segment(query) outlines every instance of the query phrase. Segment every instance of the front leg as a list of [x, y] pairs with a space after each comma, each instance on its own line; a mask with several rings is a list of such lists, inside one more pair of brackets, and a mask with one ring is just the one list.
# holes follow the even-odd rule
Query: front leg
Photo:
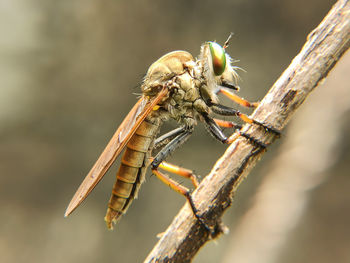
[[234, 141], [240, 136], [242, 136], [246, 138], [250, 143], [261, 148], [266, 148], [267, 146], [266, 144], [256, 139], [251, 137], [247, 134], [240, 131], [236, 133], [229, 137], [226, 136], [221, 129], [214, 119], [213, 119], [207, 114], [202, 114], [202, 115], [204, 119], [208, 130], [213, 136], [215, 138], [221, 142], [226, 144], [230, 144]]
[[225, 82], [221, 85], [225, 87], [225, 88], [218, 88], [216, 91], [217, 94], [220, 93], [236, 103], [242, 106], [250, 108], [255, 108], [260, 104], [257, 102], [249, 102], [249, 101], [245, 99], [240, 97], [232, 92], [228, 91], [226, 88], [239, 90], [238, 87], [235, 86], [229, 83], [225, 83]]
[[268, 125], [262, 123], [251, 118], [247, 115], [243, 113], [242, 113], [238, 110], [219, 104], [214, 103], [210, 103], [209, 107], [211, 108], [214, 113], [225, 116], [235, 116], [239, 117], [242, 121], [252, 124], [256, 124], [264, 128], [266, 131], [274, 133], [276, 136], [280, 136], [281, 132], [275, 128]]

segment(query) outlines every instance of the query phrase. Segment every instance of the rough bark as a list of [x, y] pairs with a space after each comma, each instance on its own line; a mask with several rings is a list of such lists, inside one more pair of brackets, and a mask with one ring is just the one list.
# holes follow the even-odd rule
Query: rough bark
[[[324, 219], [323, 224], [333, 225], [332, 230], [335, 236], [339, 235], [339, 241], [333, 236], [331, 244], [327, 244], [328, 251], [316, 251], [325, 240], [315, 241], [320, 237], [320, 233], [312, 233], [315, 243], [309, 244], [310, 239], [296, 238], [301, 233], [299, 224], [311, 225], [303, 215], [318, 212], [316, 207], [310, 209], [309, 204], [317, 199], [315, 191], [320, 185], [328, 180], [339, 182], [337, 178], [341, 173], [337, 167], [344, 157], [342, 152], [346, 152], [344, 142], [345, 133], [344, 128], [350, 125], [348, 116], [350, 111], [350, 74], [343, 74], [350, 71], [350, 54], [348, 51], [327, 78], [326, 83], [320, 86], [315, 94], [312, 94], [308, 101], [297, 113], [290, 126], [276, 157], [265, 169], [264, 177], [252, 200], [252, 204], [248, 211], [234, 223], [234, 231], [230, 231], [230, 237], [222, 263], [238, 262], [243, 263], [261, 263], [284, 262], [286, 254], [294, 253], [303, 254], [302, 247], [306, 245], [315, 253], [308, 253], [302, 259], [298, 256], [297, 262], [330, 262], [330, 257], [338, 262], [348, 262], [348, 243], [343, 241], [340, 236], [349, 236], [333, 221], [339, 217], [350, 218], [346, 211], [339, 210], [339, 214], [330, 213], [330, 205], [326, 203], [320, 209], [324, 210], [330, 214], [330, 218]], [[335, 193], [328, 198], [333, 203], [338, 202], [342, 199]], [[334, 251], [336, 246], [336, 259], [331, 256], [327, 256], [329, 251]], [[348, 194], [340, 189], [347, 189], [339, 186], [340, 196]], [[327, 186], [323, 186], [323, 191], [327, 191]], [[343, 202], [346, 208], [348, 203]], [[322, 224], [318, 220], [316, 224]], [[295, 242], [299, 242], [296, 248]], [[295, 233], [296, 229], [299, 233]]]

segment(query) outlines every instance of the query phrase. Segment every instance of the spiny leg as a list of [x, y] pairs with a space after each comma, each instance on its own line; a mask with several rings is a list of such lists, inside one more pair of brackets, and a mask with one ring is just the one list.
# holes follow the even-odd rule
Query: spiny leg
[[223, 143], [227, 143], [227, 137], [223, 132], [217, 123], [207, 114], [202, 114], [202, 115], [204, 118], [206, 125], [206, 127], [208, 130], [213, 136], [215, 138], [221, 142]]
[[160, 164], [163, 161], [177, 148], [182, 144], [191, 136], [193, 128], [190, 129], [185, 129], [174, 138], [160, 150], [154, 158], [151, 164], [152, 169], [153, 168], [157, 168]]
[[254, 145], [264, 149], [268, 146], [267, 145], [254, 138], [253, 138], [248, 135], [244, 133], [239, 131], [231, 136], [229, 137], [226, 136], [221, 129], [214, 119], [213, 119], [207, 114], [202, 114], [203, 117], [207, 126], [208, 130], [214, 137], [215, 138], [223, 143], [230, 144], [240, 136], [242, 136], [249, 140]]
[[271, 132], [278, 136], [280, 136], [280, 131], [269, 125], [264, 124], [251, 118], [247, 115], [237, 110], [220, 104], [212, 103], [209, 105], [213, 112], [224, 116], [236, 116], [240, 118], [242, 120], [247, 123], [254, 124], [256, 124], [264, 128], [266, 131]]
[[[163, 161], [159, 164], [159, 167], [165, 170], [184, 177], [187, 178], [191, 179], [193, 185], [196, 187], [198, 186], [198, 181], [196, 177], [191, 170], [186, 169]], [[166, 144], [170, 142], [169, 141], [182, 134], [187, 133], [185, 127], [179, 127], [159, 137], [155, 140], [155, 148], [161, 147], [161, 146]], [[177, 144], [181, 144], [185, 141], [181, 141], [182, 140], [187, 140], [187, 137], [183, 138], [180, 138], [180, 143], [178, 138], [177, 140]], [[179, 146], [177, 145], [174, 146], [170, 146], [170, 149], [171, 148], [175, 148], [168, 151], [169, 153]], [[165, 160], [167, 156], [163, 156], [162, 159]], [[151, 158], [153, 164], [154, 158]], [[171, 143], [175, 144], [175, 141]], [[167, 149], [163, 149], [164, 152]]]
[[198, 180], [196, 176], [193, 172], [193, 171], [167, 162], [163, 161], [158, 167], [166, 171], [176, 174], [185, 178], [186, 178], [190, 179], [194, 187], [197, 188], [199, 184]]
[[[199, 184], [199, 182], [196, 176], [193, 172], [193, 171], [176, 165], [163, 161], [159, 164], [158, 168], [160, 168], [164, 170], [180, 176], [191, 180], [192, 185], [193, 183], [194, 188], [197, 188]], [[154, 159], [152, 156], [150, 159], [151, 163]]]
[[242, 126], [234, 122], [230, 121], [224, 120], [213, 118], [213, 119], [218, 126], [225, 128], [232, 128], [241, 129], [242, 127]]
[[213, 231], [204, 221], [201, 216], [198, 215], [198, 211], [194, 203], [191, 195], [191, 191], [186, 187], [184, 186], [172, 179], [167, 175], [159, 171], [158, 168], [152, 168], [152, 173], [156, 175], [158, 179], [159, 179], [164, 183], [170, 187], [172, 189], [185, 197], [188, 201], [190, 205], [192, 211], [194, 215], [197, 219], [211, 234], [212, 235], [214, 235]]
[[160, 179], [163, 183], [167, 185], [172, 189], [178, 193], [185, 196], [191, 191], [186, 187], [184, 186], [172, 179], [167, 175], [159, 171], [158, 168], [152, 168], [152, 173], [156, 175], [158, 179]]
[[[257, 102], [253, 102], [253, 103], [248, 101], [229, 91], [227, 89], [219, 88], [216, 92], [216, 93], [220, 93], [224, 95], [231, 100], [242, 106], [250, 108], [254, 108], [258, 106], [260, 104]], [[224, 83], [223, 86], [227, 87], [226, 85], [229, 85], [226, 83]], [[232, 88], [232, 87], [228, 87], [229, 88], [233, 89]], [[238, 90], [238, 88], [235, 89]]]
[[[266, 145], [253, 138], [252, 138], [246, 134], [239, 131], [238, 132], [234, 134], [228, 138], [226, 140], [224, 143], [230, 144], [234, 141], [240, 136], [242, 136], [249, 140], [254, 144], [259, 146], [263, 146], [261, 147], [265, 149]], [[242, 126], [231, 121], [229, 121], [213, 118], [214, 121], [218, 126], [226, 128], [235, 128], [239, 130], [243, 127]], [[210, 120], [208, 120], [207, 123], [210, 127], [212, 125]], [[212, 130], [218, 130], [218, 128], [216, 128]]]
[[184, 127], [179, 127], [165, 134], [164, 134], [156, 139], [154, 143], [154, 147], [155, 149], [167, 144], [168, 143], [177, 136], [181, 134], [182, 133], [184, 133], [186, 128]]
[[[215, 107], [211, 109], [215, 112], [221, 115], [232, 116], [236, 116], [240, 118], [245, 122], [250, 123], [254, 123], [259, 125], [265, 128], [265, 130], [272, 132], [276, 135], [279, 136], [281, 135], [280, 131], [268, 125], [266, 125], [255, 120], [237, 110], [218, 104], [213, 104], [209, 105]], [[221, 93], [233, 101], [240, 105], [245, 107], [254, 108], [258, 106], [260, 102], [250, 102], [229, 91], [226, 89], [222, 88], [218, 88], [215, 93]], [[233, 89], [234, 85], [226, 83], [223, 83], [223, 86], [227, 88]], [[235, 88], [237, 91], [238, 89], [239, 88]]]
[[[161, 181], [171, 187], [172, 189], [186, 197], [190, 205], [194, 215], [203, 226], [212, 234], [213, 231], [211, 229], [198, 214], [198, 210], [196, 208], [192, 199], [190, 190], [184, 186], [183, 186], [158, 170], [158, 167], [161, 167], [162, 162], [165, 160], [168, 155], [183, 143], [187, 140], [192, 133], [192, 129], [184, 129], [184, 131], [171, 140], [166, 146], [161, 149], [153, 160], [150, 165], [151, 167], [152, 173], [156, 175]], [[164, 167], [169, 170], [177, 170], [175, 166], [164, 165]], [[198, 185], [198, 180], [194, 177], [191, 178], [193, 185]], [[183, 172], [184, 170], [179, 169]]]

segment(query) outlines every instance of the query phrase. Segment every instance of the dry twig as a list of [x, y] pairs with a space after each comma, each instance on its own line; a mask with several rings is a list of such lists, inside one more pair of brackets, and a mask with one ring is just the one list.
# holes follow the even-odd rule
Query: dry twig
[[[326, 76], [350, 45], [350, 5], [349, 0], [339, 0], [333, 7], [318, 27], [309, 35], [306, 43], [300, 52], [269, 91], [251, 117], [260, 122], [280, 130], [285, 126], [296, 109], [303, 103], [307, 96]], [[217, 162], [208, 176], [202, 182], [193, 194], [193, 200], [200, 214], [208, 226], [215, 228], [223, 213], [232, 204], [232, 197], [241, 182], [247, 175], [263, 152], [253, 155], [257, 148], [242, 136], [226, 149], [225, 153]], [[190, 262], [201, 246], [205, 244], [211, 237], [208, 232], [194, 217], [190, 208], [187, 203], [175, 218], [162, 237], [147, 257], [145, 262]], [[265, 131], [258, 125], [244, 125], [243, 132], [267, 144], [271, 143], [275, 140], [276, 136]]]
[[[283, 262], [283, 256], [288, 250], [297, 251], [302, 255], [302, 248], [309, 240], [294, 238], [299, 235], [292, 231], [300, 229], [299, 224], [310, 224], [303, 222], [305, 213], [315, 212], [315, 207], [309, 207], [309, 203], [315, 200], [317, 195], [313, 190], [329, 179], [337, 181], [338, 164], [345, 157], [340, 153], [344, 151], [344, 128], [350, 109], [350, 76], [344, 73], [349, 72], [350, 64], [350, 52], [347, 52], [327, 78], [326, 83], [320, 86], [317, 92], [310, 97], [307, 104], [303, 105], [289, 125], [287, 134], [278, 150], [279, 154], [274, 159], [264, 170], [266, 174], [258, 187], [249, 210], [234, 223], [235, 229], [231, 232], [226, 251], [223, 257], [223, 263], [237, 262], [252, 263], [258, 262], [262, 263]], [[314, 248], [326, 241], [322, 238], [317, 242], [321, 231], [312, 234], [312, 240], [316, 242], [309, 245], [310, 250], [318, 252], [308, 253], [306, 258], [295, 260], [301, 262], [319, 262], [322, 257], [324, 263], [333, 260], [340, 262], [346, 262], [346, 256], [348, 249], [346, 242], [338, 240], [333, 237], [331, 244], [327, 244], [327, 250], [321, 251]], [[322, 211], [330, 213], [329, 218], [312, 221], [312, 224], [326, 224], [333, 225], [332, 218], [346, 217], [346, 209], [333, 216], [329, 204], [324, 204]], [[342, 227], [334, 225], [331, 229], [335, 236], [341, 233]], [[338, 203], [340, 198], [336, 195], [328, 199]], [[330, 251], [334, 250], [336, 246], [337, 255], [331, 255]], [[294, 248], [295, 239], [299, 241], [298, 248]]]

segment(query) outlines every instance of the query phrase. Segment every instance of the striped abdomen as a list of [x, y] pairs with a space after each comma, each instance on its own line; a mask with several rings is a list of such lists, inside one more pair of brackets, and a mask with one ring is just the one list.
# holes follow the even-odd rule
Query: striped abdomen
[[108, 209], [105, 218], [108, 228], [112, 229], [114, 224], [127, 210], [134, 198], [136, 198], [141, 184], [144, 180], [148, 161], [155, 137], [158, 132], [160, 124], [160, 120], [150, 120], [146, 118], [141, 124], [126, 146], [125, 152], [122, 157], [121, 164], [118, 171], [110, 200], [108, 204]]

